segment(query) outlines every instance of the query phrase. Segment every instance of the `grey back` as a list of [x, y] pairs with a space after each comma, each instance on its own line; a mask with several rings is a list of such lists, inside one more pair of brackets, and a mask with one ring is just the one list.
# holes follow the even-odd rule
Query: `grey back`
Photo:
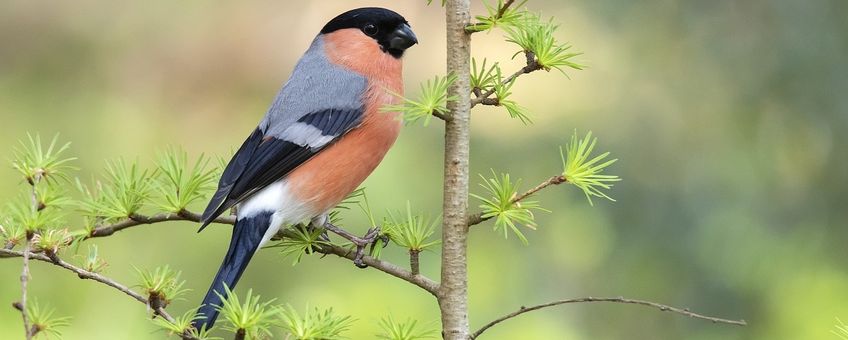
[[296, 65], [289, 80], [285, 83], [277, 95], [259, 126], [263, 131], [265, 136], [271, 136], [281, 139], [290, 140], [285, 136], [286, 130], [307, 114], [328, 109], [359, 110], [363, 107], [362, 99], [367, 87], [367, 79], [361, 75], [331, 63], [324, 52], [324, 41], [320, 34], [314, 40], [310, 47]]

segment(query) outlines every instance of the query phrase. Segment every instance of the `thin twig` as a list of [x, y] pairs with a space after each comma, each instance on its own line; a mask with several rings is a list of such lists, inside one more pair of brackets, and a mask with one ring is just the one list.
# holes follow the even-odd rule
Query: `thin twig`
[[[419, 274], [415, 274], [411, 271], [405, 269], [395, 264], [369, 256], [363, 256], [362, 261], [367, 265], [385, 273], [413, 284], [419, 287], [437, 297], [440, 284], [427, 277]], [[331, 254], [354, 261], [356, 255], [353, 251], [347, 248], [332, 244], [328, 245], [321, 245], [317, 247], [316, 251], [323, 254]], [[288, 231], [283, 231], [284, 236]]]
[[[115, 233], [125, 229], [141, 225], [152, 224], [169, 221], [189, 221], [198, 222], [202, 219], [200, 215], [189, 211], [182, 211], [178, 213], [164, 213], [151, 216], [147, 216], [138, 214], [134, 214], [127, 219], [113, 224], [97, 227], [92, 230], [87, 238], [94, 238], [110, 236]], [[233, 225], [235, 221], [235, 217], [231, 216], [220, 216], [213, 221], [214, 223], [227, 224]]]
[[508, 314], [488, 323], [472, 334], [471, 339], [475, 339], [488, 329], [502, 322], [528, 312], [541, 309], [565, 304], [578, 303], [605, 302], [642, 305], [655, 308], [665, 312], [670, 312], [679, 314], [693, 318], [705, 320], [714, 323], [720, 323], [746, 327], [747, 323], [745, 320], [732, 320], [707, 316], [692, 312], [688, 309], [683, 309], [649, 301], [630, 299], [621, 297], [609, 298], [603, 298], [587, 297], [585, 298], [580, 298], [556, 301], [530, 307], [520, 307], [518, 311]]
[[514, 2], [514, 0], [506, 0], [504, 4], [498, 11], [496, 16], [495, 19], [499, 19], [503, 17], [503, 16], [508, 9]]
[[[80, 279], [89, 279], [99, 282], [116, 289], [128, 295], [138, 301], [147, 304], [148, 300], [139, 294], [133, 291], [127, 287], [113, 280], [99, 274], [87, 271], [86, 270], [75, 266], [55, 256], [52, 258], [46, 255], [33, 253], [29, 258], [40, 261], [50, 263], [76, 273]], [[0, 250], [0, 257], [19, 257], [25, 255], [21, 252], [12, 250]]]
[[[35, 235], [32, 230], [25, 230], [26, 240], [22, 255], [22, 272], [20, 277], [21, 285], [21, 292], [20, 311], [22, 315], [23, 324], [25, 331], [25, 339], [31, 340], [34, 334], [33, 329], [30, 325], [30, 321], [27, 308], [28, 283], [30, 274], [29, 267], [29, 262], [31, 254], [31, 250], [32, 240]], [[33, 214], [37, 214], [41, 210], [38, 198], [37, 186], [40, 182], [43, 174], [41, 170], [37, 170], [35, 174], [29, 181], [31, 185], [31, 210]]]
[[[188, 221], [199, 222], [202, 215], [185, 210], [178, 213], [167, 213], [150, 216], [138, 215], [134, 215], [129, 219], [110, 225], [94, 228], [88, 238], [103, 237], [108, 236], [122, 230], [142, 225], [158, 223], [168, 221]], [[435, 295], [438, 289], [438, 283], [424, 276], [413, 274], [409, 271], [389, 262], [373, 258], [374, 257], [366, 256], [362, 259], [367, 265], [381, 271], [414, 284]], [[355, 260], [355, 254], [346, 248], [334, 245], [330, 246], [320, 247], [316, 250], [323, 254], [330, 254], [351, 260]], [[214, 223], [227, 224], [231, 225], [235, 223], [235, 217], [231, 216], [223, 216], [215, 219]], [[287, 236], [288, 231], [281, 232], [283, 237]]]
[[[512, 204], [519, 202], [540, 191], [552, 185], [558, 185], [566, 182], [566, 178], [562, 175], [558, 175], [552, 177], [533, 188], [519, 195], [514, 197], [511, 201]], [[490, 217], [483, 217], [481, 213], [476, 213], [469, 216], [467, 222], [468, 227], [474, 226], [492, 218]]]
[[18, 307], [22, 316], [25, 333], [25, 338], [28, 340], [32, 339], [32, 334], [28, 316], [27, 305], [28, 282], [29, 274], [29, 261], [32, 256], [30, 249], [34, 234], [30, 231], [26, 231], [26, 241], [24, 249], [21, 255], [23, 259], [22, 272], [20, 276], [21, 288], [21, 300]]
[[[534, 53], [533, 52], [525, 51], [526, 65], [502, 81], [501, 84], [505, 85], [510, 83], [520, 76], [526, 74], [543, 69], [541, 65], [538, 62]], [[471, 106], [472, 108], [478, 104], [491, 105], [492, 101], [488, 101], [490, 96], [494, 94], [496, 90], [494, 86], [493, 87], [472, 99], [471, 100]]]
[[409, 250], [410, 262], [410, 269], [412, 274], [417, 276], [420, 272], [420, 256], [421, 250], [415, 249], [411, 249]]
[[450, 120], [450, 117], [444, 114], [439, 112], [434, 111], [433, 110], [432, 115], [444, 121], [446, 121]]
[[[71, 264], [54, 255], [50, 256], [42, 254], [33, 253], [29, 255], [31, 259], [49, 263], [75, 273], [81, 279], [86, 279], [96, 281], [113, 288], [150, 307], [149, 300], [143, 296], [124, 285], [114, 280], [97, 273], [91, 272]], [[4, 249], [0, 249], [0, 258], [23, 257], [25, 252]], [[173, 324], [174, 320], [162, 307], [157, 307], [154, 311], [155, 315], [158, 315]]]

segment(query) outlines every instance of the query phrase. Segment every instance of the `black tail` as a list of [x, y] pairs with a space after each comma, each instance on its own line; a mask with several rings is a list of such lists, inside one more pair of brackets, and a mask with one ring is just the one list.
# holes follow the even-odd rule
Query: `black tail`
[[226, 298], [225, 286], [232, 290], [240, 278], [251, 258], [258, 248], [262, 239], [269, 227], [271, 218], [272, 212], [262, 212], [254, 216], [238, 219], [235, 224], [229, 248], [219, 269], [198, 311], [198, 317], [203, 317], [194, 322], [195, 327], [199, 329], [204, 326], [208, 329], [213, 326], [218, 315], [218, 308], [221, 304], [222, 300], [219, 294]]

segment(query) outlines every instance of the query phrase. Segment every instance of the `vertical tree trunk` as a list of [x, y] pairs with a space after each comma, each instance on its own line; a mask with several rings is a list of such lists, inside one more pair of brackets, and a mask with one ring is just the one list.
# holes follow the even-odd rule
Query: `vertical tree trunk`
[[465, 28], [470, 22], [470, 0], [448, 0], [446, 6], [447, 48], [447, 71], [457, 76], [457, 81], [448, 89], [449, 95], [456, 96], [457, 100], [448, 104], [450, 114], [446, 124], [445, 138], [444, 193], [442, 245], [443, 249], [439, 301], [444, 339], [455, 340], [467, 340], [469, 336], [469, 325], [467, 311], [467, 261], [466, 254], [467, 242], [466, 238], [467, 230], [466, 224], [469, 178], [470, 108], [470, 36], [465, 32]]

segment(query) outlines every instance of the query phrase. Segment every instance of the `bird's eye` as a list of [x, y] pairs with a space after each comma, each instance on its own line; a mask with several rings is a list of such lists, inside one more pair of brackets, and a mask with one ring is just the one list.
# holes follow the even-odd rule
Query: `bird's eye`
[[378, 33], [378, 29], [376, 25], [369, 23], [368, 23], [362, 29], [365, 34], [369, 36], [373, 36], [377, 34]]

